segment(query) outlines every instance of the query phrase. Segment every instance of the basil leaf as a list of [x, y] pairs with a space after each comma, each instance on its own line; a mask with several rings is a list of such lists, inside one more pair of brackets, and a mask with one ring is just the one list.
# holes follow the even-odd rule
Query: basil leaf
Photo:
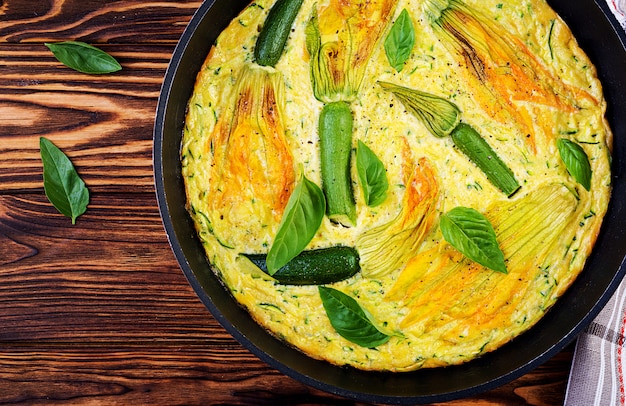
[[557, 141], [557, 145], [560, 156], [571, 176], [588, 191], [590, 190], [591, 184], [592, 171], [588, 157], [583, 148], [575, 142], [562, 138]]
[[266, 262], [269, 274], [272, 275], [300, 253], [308, 244], [315, 235], [320, 226], [326, 211], [326, 204], [324, 195], [321, 189], [303, 175], [291, 195], [280, 223], [273, 243], [268, 253]]
[[318, 286], [318, 290], [325, 310], [332, 326], [336, 330], [339, 335], [352, 342], [363, 347], [370, 348], [376, 347], [385, 343], [389, 340], [390, 336], [383, 333], [376, 328], [356, 300], [340, 291], [332, 288], [322, 286]]
[[481, 213], [474, 209], [463, 207], [456, 207], [440, 217], [440, 226], [444, 239], [464, 255], [468, 258], [488, 268], [498, 272], [507, 273], [504, 256], [498, 244], [495, 232], [490, 222]]
[[356, 164], [358, 176], [363, 190], [365, 200], [367, 205], [373, 207], [383, 203], [387, 196], [388, 182], [385, 168], [382, 162], [369, 147], [359, 140], [357, 144], [356, 157]]
[[105, 52], [84, 42], [72, 41], [55, 43], [44, 43], [59, 61], [65, 65], [79, 72], [90, 74], [100, 74], [116, 72], [122, 69], [121, 65], [111, 56]]
[[392, 26], [389, 33], [384, 42], [384, 46], [388, 60], [391, 66], [399, 72], [403, 69], [405, 63], [410, 56], [415, 42], [415, 36], [413, 24], [410, 16], [407, 10], [403, 9], [398, 18]]
[[76, 218], [85, 212], [89, 201], [89, 193], [83, 181], [79, 176], [69, 158], [57, 147], [52, 142], [45, 138], [40, 137], [40, 150], [43, 167], [44, 190], [48, 199], [59, 212], [72, 219], [72, 224], [75, 224]]

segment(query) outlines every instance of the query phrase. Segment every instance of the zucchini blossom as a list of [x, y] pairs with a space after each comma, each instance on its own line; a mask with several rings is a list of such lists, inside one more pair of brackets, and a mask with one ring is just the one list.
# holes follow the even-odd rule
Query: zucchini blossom
[[325, 105], [320, 116], [319, 127], [320, 142], [324, 148], [321, 154], [322, 187], [327, 201], [327, 213], [332, 221], [351, 228], [356, 222], [356, 209], [350, 171], [351, 166], [352, 132], [354, 116], [349, 103], [356, 99], [364, 77], [368, 62], [375, 46], [386, 28], [396, 4], [396, 0], [361, 0], [353, 2], [342, 0], [330, 0], [318, 9], [316, 4], [306, 29], [306, 47], [310, 57], [310, 73], [314, 96]]
[[252, 238], [269, 241], [276, 229], [295, 184], [295, 171], [293, 157], [286, 141], [283, 119], [284, 109], [284, 84], [281, 72], [258, 68], [245, 65], [239, 77], [231, 103], [221, 114], [210, 138], [208, 148], [214, 157], [210, 169], [210, 189], [206, 198], [211, 209], [209, 221], [216, 236], [229, 235], [226, 231], [237, 227], [247, 231]]
[[325, 103], [340, 101], [351, 102], [357, 97], [367, 66], [374, 48], [386, 28], [395, 8], [396, 0], [347, 1], [343, 0], [330, 0], [328, 4], [314, 9], [310, 20], [306, 28], [306, 47], [310, 57], [311, 79], [315, 97]]
[[395, 270], [402, 268], [416, 253], [426, 234], [432, 227], [437, 215], [436, 209], [439, 196], [439, 185], [433, 168], [426, 158], [422, 158], [415, 163], [407, 153], [407, 147], [404, 154], [404, 172], [406, 189], [399, 214], [391, 221], [367, 231], [358, 238], [356, 246], [361, 258], [361, 268], [364, 276], [370, 278], [377, 278], [382, 277]]
[[[567, 285], [571, 255], [568, 248], [579, 226], [578, 200], [568, 187], [560, 183], [548, 183], [516, 200], [494, 203], [485, 214], [494, 227], [498, 241], [507, 262], [508, 274], [492, 271], [469, 260], [444, 241], [424, 250], [410, 260], [387, 295], [385, 300], [396, 300], [408, 307], [408, 313], [401, 323], [402, 327], [411, 329], [418, 334], [425, 331], [439, 330], [445, 339], [458, 340], [470, 335], [468, 329], [487, 330], [513, 325], [521, 321], [529, 326], [547, 310]], [[539, 303], [540, 308], [524, 309], [523, 303]]]
[[531, 151], [536, 153], [536, 134], [534, 122], [540, 127], [545, 135], [553, 134], [551, 121], [541, 117], [538, 109], [524, 106], [524, 103], [544, 106], [568, 113], [577, 112], [581, 100], [585, 99], [596, 105], [597, 101], [586, 91], [567, 85], [554, 73], [550, 71], [543, 61], [525, 44], [496, 21], [483, 15], [460, 0], [425, 0], [425, 11], [435, 32], [450, 52], [455, 55], [464, 67], [469, 84], [473, 87], [476, 100], [485, 111], [503, 124], [514, 120], [525, 137]]

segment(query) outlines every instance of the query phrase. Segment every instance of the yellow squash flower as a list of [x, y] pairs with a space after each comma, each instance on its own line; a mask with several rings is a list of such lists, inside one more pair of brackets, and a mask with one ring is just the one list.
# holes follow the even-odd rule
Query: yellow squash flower
[[[470, 335], [468, 330], [485, 331], [503, 326], [511, 326], [511, 321], [531, 324], [532, 320], [519, 317], [515, 313], [527, 311], [520, 306], [524, 303], [541, 303], [544, 312], [556, 299], [554, 292], [560, 282], [561, 276], [567, 274], [568, 266], [565, 251], [580, 224], [576, 215], [578, 203], [576, 196], [564, 184], [552, 183], [537, 188], [520, 199], [493, 204], [485, 215], [494, 227], [498, 241], [507, 262], [508, 274], [492, 271], [469, 260], [444, 241], [421, 252], [411, 260], [402, 271], [393, 287], [386, 295], [386, 300], [398, 301], [408, 307], [408, 313], [401, 323], [401, 327], [410, 329], [416, 333], [438, 330], [445, 339], [457, 340]], [[529, 296], [541, 296], [538, 300], [530, 300]]]
[[531, 107], [538, 105], [548, 107], [561, 112], [572, 113], [583, 106], [579, 105], [583, 100], [597, 106], [598, 102], [587, 92], [564, 83], [556, 74], [552, 73], [541, 59], [532, 52], [530, 48], [495, 20], [486, 17], [460, 0], [426, 0], [425, 9], [435, 32], [446, 46], [465, 68], [465, 76], [475, 92], [475, 99], [490, 116], [503, 123], [507, 123], [514, 120], [527, 141], [530, 151], [536, 152], [538, 135], [534, 128], [535, 124], [542, 129], [543, 136], [550, 138], [553, 133], [552, 123], [541, 110]]
[[214, 158], [210, 169], [210, 188], [206, 198], [210, 207], [210, 222], [216, 236], [227, 235], [230, 228], [241, 226], [256, 238], [276, 229], [295, 183], [295, 171], [293, 157], [287, 145], [283, 120], [284, 100], [284, 83], [281, 73], [263, 68], [245, 66], [239, 77], [232, 103], [219, 118], [207, 147]]
[[439, 197], [439, 185], [435, 172], [427, 158], [422, 158], [415, 162], [411, 159], [408, 144], [404, 149], [404, 182], [406, 189], [399, 214], [391, 221], [367, 231], [358, 238], [356, 246], [361, 258], [361, 270], [364, 276], [370, 278], [378, 278], [403, 267], [416, 253], [426, 234], [432, 227], [437, 215], [436, 209]]
[[306, 46], [310, 56], [311, 76], [315, 97], [325, 103], [340, 101], [351, 102], [357, 97], [367, 66], [374, 48], [388, 24], [396, 5], [396, 0], [361, 0], [357, 1], [337, 0], [329, 0], [328, 2], [315, 8], [306, 30]]

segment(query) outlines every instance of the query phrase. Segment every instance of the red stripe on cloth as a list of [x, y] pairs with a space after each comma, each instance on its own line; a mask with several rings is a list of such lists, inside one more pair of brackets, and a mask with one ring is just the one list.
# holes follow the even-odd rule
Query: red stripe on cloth
[[624, 312], [622, 319], [622, 324], [620, 328], [620, 337], [617, 343], [617, 371], [619, 383], [619, 397], [620, 405], [626, 405], [626, 392], [624, 388], [624, 371], [622, 367], [622, 350], [624, 347], [624, 333], [626, 330], [626, 312]]
[[613, 11], [614, 10], [621, 15], [624, 15], [624, 13], [622, 9], [620, 8], [615, 0], [611, 1], [611, 3], [613, 7]]

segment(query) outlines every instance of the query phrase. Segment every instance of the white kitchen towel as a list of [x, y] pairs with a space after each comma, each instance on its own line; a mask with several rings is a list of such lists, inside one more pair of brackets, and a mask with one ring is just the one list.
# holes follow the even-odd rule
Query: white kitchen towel
[[[589, 326], [581, 333], [577, 339], [565, 400], [565, 406], [609, 406], [626, 405], [626, 351], [625, 344], [626, 322], [626, 279], [620, 285], [608, 303]], [[621, 26], [626, 30], [626, 0], [606, 0], [609, 8]]]
[[613, 296], [596, 318], [578, 337], [577, 341], [566, 394], [565, 405], [570, 406], [604, 406], [625, 405], [626, 397], [625, 379], [626, 367], [626, 350], [624, 346], [624, 335], [626, 331], [626, 282], [622, 282]]
[[626, 0], [607, 0], [607, 4], [615, 16], [617, 20], [626, 31]]

